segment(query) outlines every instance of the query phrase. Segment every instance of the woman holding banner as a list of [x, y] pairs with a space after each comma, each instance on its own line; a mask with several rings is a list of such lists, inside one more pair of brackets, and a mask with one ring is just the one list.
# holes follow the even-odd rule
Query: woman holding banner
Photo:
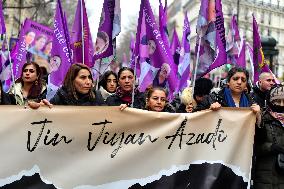
[[15, 85], [14, 87], [10, 88], [9, 93], [16, 96], [16, 104], [21, 105], [27, 105], [29, 101], [40, 102], [41, 100], [46, 98], [46, 84], [42, 79], [41, 69], [40, 68], [38, 64], [34, 62], [29, 62], [31, 63], [25, 63], [23, 66], [22, 70], [21, 77], [16, 80]]
[[216, 94], [211, 92], [210, 96], [206, 97], [200, 104], [198, 104], [196, 109], [200, 110], [209, 108], [213, 110], [218, 110], [222, 107], [251, 107], [252, 111], [257, 114], [259, 119], [258, 119], [260, 122], [260, 108], [245, 91], [246, 91], [249, 75], [248, 71], [242, 68], [234, 67], [228, 72], [227, 79], [227, 86], [225, 87]]
[[162, 112], [166, 112], [175, 113], [175, 111], [172, 105], [168, 103], [168, 98], [167, 100], [168, 93], [166, 89], [161, 87], [154, 87], [152, 88], [148, 88], [146, 92], [146, 105], [145, 109], [151, 111]]
[[[149, 110], [147, 111], [164, 112], [175, 113], [175, 111], [174, 107], [170, 104], [168, 102], [168, 97], [167, 99], [168, 94], [167, 90], [165, 88], [159, 87], [151, 87], [147, 89], [145, 93], [146, 95], [146, 105], [144, 109]], [[122, 111], [128, 106], [125, 104], [121, 104], [120, 106], [120, 110]]]
[[59, 88], [55, 95], [49, 102], [55, 105], [66, 105], [85, 106], [89, 106], [104, 105], [104, 101], [101, 95], [98, 93], [95, 94], [93, 91], [93, 78], [89, 67], [83, 64], [79, 63], [74, 63], [68, 70], [64, 80], [63, 85], [61, 88]]
[[119, 86], [116, 90], [115, 94], [107, 98], [106, 103], [110, 106], [119, 106], [122, 104], [126, 104], [127, 106], [131, 106], [132, 102], [132, 94], [134, 91], [134, 99], [133, 106], [134, 108], [143, 109], [145, 108], [145, 103], [144, 94], [139, 92], [137, 89], [134, 89], [134, 84], [135, 80], [134, 73], [133, 69], [126, 67], [124, 67], [119, 70], [118, 75], [118, 82]]

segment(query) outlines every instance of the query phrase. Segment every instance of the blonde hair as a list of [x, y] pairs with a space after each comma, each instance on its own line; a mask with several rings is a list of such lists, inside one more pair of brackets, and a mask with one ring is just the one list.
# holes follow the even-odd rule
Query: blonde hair
[[189, 105], [191, 102], [193, 105], [193, 107], [196, 107], [197, 103], [196, 105], [196, 102], [193, 97], [193, 91], [192, 87], [189, 87], [185, 88], [182, 92], [180, 99], [181, 99], [181, 103], [185, 105]]

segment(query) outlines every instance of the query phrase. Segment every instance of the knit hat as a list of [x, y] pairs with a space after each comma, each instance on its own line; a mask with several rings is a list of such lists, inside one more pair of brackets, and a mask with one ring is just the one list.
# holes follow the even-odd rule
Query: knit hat
[[272, 111], [277, 112], [282, 112], [284, 111], [284, 107], [274, 103], [276, 102], [274, 101], [280, 100], [284, 100], [284, 87], [283, 85], [279, 85], [274, 88], [272, 88], [269, 94], [269, 106]]

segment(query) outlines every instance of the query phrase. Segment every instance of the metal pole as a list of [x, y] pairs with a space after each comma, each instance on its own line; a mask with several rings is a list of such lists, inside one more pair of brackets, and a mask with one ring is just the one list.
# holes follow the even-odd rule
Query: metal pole
[[237, 0], [237, 24], [239, 24], [239, 10], [240, 4], [240, 0]]
[[138, 58], [138, 56], [136, 56], [135, 59], [134, 74], [134, 79], [132, 93], [132, 97], [131, 108], [133, 108], [134, 104], [135, 96], [134, 92], [135, 94], [135, 90], [136, 76], [136, 69]]
[[199, 61], [200, 48], [201, 44], [201, 37], [199, 37], [199, 41], [197, 54], [195, 67], [194, 72], [194, 77], [192, 85], [192, 98], [194, 93], [195, 84], [197, 73], [197, 69]]
[[81, 32], [82, 38], [81, 36], [82, 42], [82, 59], [83, 57], [82, 63], [85, 64], [85, 60], [84, 55], [85, 57], [84, 48], [84, 27], [83, 14], [83, 10], [84, 12], [83, 7], [83, 0], [80, 0], [81, 6]]

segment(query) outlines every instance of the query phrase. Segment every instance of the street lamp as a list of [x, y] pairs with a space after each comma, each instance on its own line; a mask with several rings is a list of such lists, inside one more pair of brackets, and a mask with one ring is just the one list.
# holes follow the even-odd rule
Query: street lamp
[[277, 56], [279, 54], [279, 50], [277, 49], [275, 49], [277, 42], [273, 37], [267, 36], [269, 37], [262, 37], [261, 40], [262, 47], [263, 53], [265, 57], [265, 59], [267, 59], [269, 63], [269, 67], [272, 72], [274, 72], [277, 76], [277, 73], [275, 73], [276, 70], [276, 64], [278, 64], [273, 61], [273, 57]]

